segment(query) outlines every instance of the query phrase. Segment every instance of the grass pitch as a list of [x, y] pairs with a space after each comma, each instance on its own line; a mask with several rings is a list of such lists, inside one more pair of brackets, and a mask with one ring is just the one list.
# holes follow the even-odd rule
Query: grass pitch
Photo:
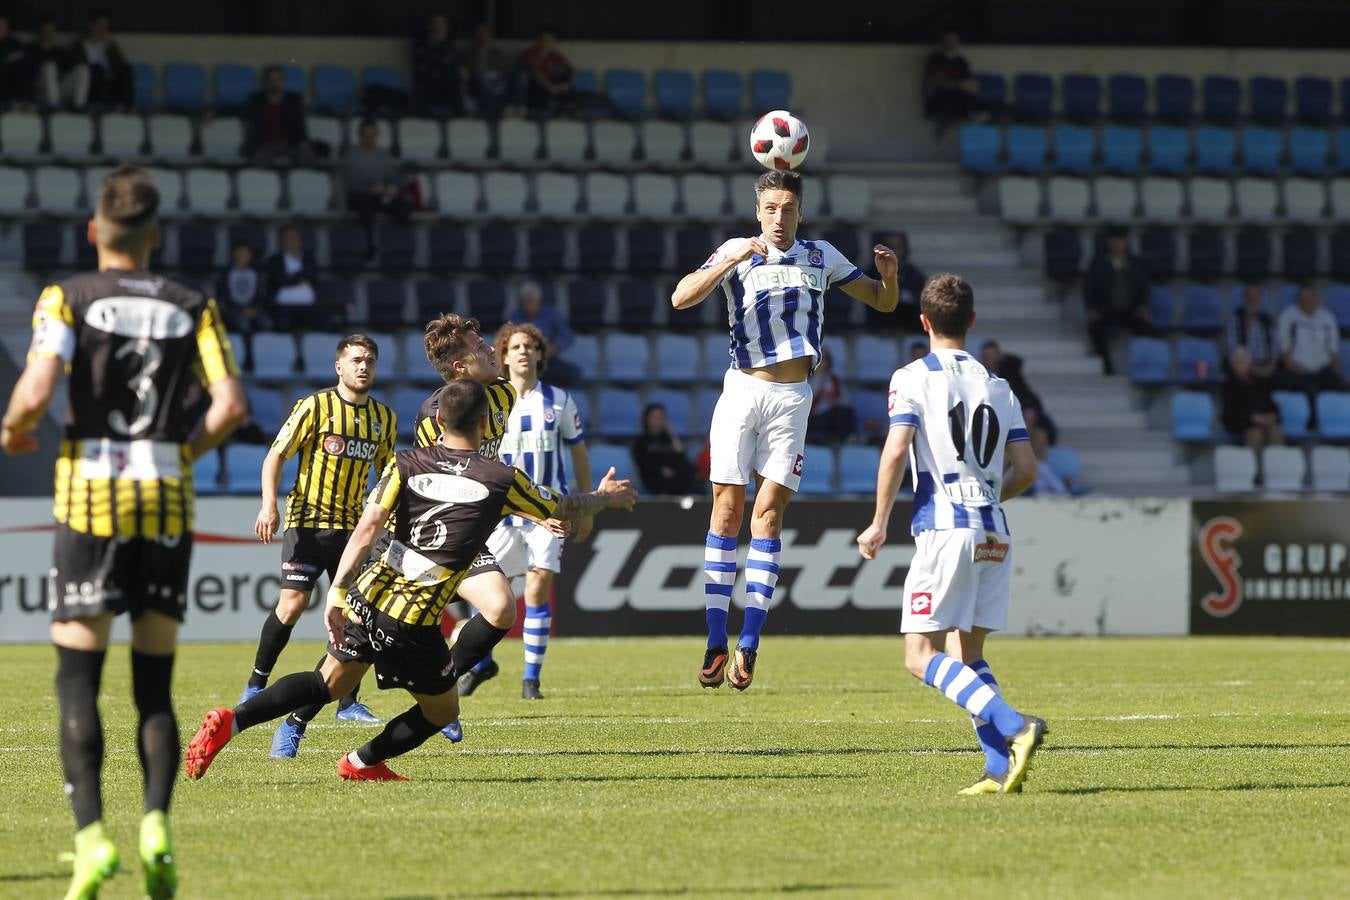
[[[702, 648], [699, 639], [555, 640], [549, 651], [543, 703], [519, 700], [520, 646], [509, 641], [499, 654], [504, 674], [464, 702], [465, 743], [455, 746], [438, 737], [392, 766], [416, 780], [408, 784], [348, 784], [335, 778], [335, 759], [374, 733], [370, 727], [315, 722], [295, 761], [268, 760], [271, 726], [237, 737], [200, 783], [179, 780], [172, 812], [184, 897], [617, 897], [825, 895], [831, 897], [1344, 897], [1350, 871], [1350, 642], [1339, 640], [1213, 639], [1009, 639], [991, 642], [990, 659], [1013, 705], [1047, 718], [1052, 730], [1022, 796], [965, 798], [954, 794], [979, 776], [983, 764], [966, 715], [902, 671], [899, 638], [820, 639], [766, 637], [754, 687], [744, 695], [694, 685]], [[48, 647], [5, 647], [6, 688], [0, 737], [0, 896], [60, 896], [70, 871], [55, 858], [73, 844], [55, 737], [54, 654]], [[138, 896], [135, 839], [141, 800], [125, 646], [110, 652], [101, 701], [107, 735], [106, 820], [130, 868], [111, 882], [103, 897]], [[251, 661], [252, 646], [187, 645], [176, 672], [176, 700], [185, 744], [209, 706], [234, 702]], [[406, 694], [375, 691], [368, 676], [365, 697], [386, 718], [407, 707]], [[313, 664], [319, 645], [299, 644], [285, 652], [280, 673]]]

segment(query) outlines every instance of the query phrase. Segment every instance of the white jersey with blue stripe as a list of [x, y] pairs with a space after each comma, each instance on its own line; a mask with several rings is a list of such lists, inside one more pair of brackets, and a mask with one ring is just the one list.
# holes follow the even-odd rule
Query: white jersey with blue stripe
[[[754, 256], [737, 264], [720, 284], [725, 295], [731, 338], [729, 352], [731, 368], [763, 367], [807, 356], [819, 360], [824, 316], [824, 294], [829, 288], [843, 286], [860, 277], [863, 273], [828, 242], [796, 240], [787, 250], [780, 250], [767, 242], [768, 257]], [[742, 247], [747, 238], [734, 238], [721, 245], [700, 269], [710, 268]]]
[[[501, 461], [522, 470], [537, 484], [548, 488], [558, 494], [568, 494], [567, 461], [571, 455], [563, 450], [584, 440], [579, 412], [572, 395], [560, 388], [539, 381], [534, 388], [520, 396], [511, 411], [499, 450]], [[509, 516], [504, 522], [509, 525], [524, 525], [528, 521], [518, 516]]]
[[1010, 533], [1000, 501], [1006, 444], [1030, 439], [1021, 408], [1007, 381], [991, 374], [980, 362], [964, 350], [938, 349], [898, 370], [892, 376], [887, 399], [890, 427], [910, 426], [916, 429], [911, 451], [914, 493], [911, 533], [962, 528], [979, 528], [1005, 535]]

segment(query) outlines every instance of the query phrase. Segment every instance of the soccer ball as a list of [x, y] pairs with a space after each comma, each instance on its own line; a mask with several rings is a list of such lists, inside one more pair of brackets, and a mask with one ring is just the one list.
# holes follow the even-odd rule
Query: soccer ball
[[809, 148], [809, 134], [806, 124], [786, 110], [774, 110], [761, 117], [752, 128], [750, 137], [751, 153], [766, 168], [783, 170], [796, 169], [806, 158]]

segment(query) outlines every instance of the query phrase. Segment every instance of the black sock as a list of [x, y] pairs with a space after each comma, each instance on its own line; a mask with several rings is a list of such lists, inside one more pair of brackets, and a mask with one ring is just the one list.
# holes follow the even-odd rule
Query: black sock
[[289, 674], [235, 709], [235, 722], [240, 730], [275, 719], [289, 712], [314, 704], [320, 708], [331, 700], [329, 690], [322, 676], [316, 671]]
[[181, 755], [180, 736], [171, 698], [171, 685], [174, 656], [145, 654], [132, 649], [131, 657], [133, 696], [139, 715], [138, 751], [143, 772], [145, 811], [167, 811]]
[[494, 627], [487, 622], [484, 616], [480, 615], [471, 618], [460, 631], [455, 644], [452, 649], [452, 658], [455, 675], [462, 675], [487, 656], [498, 643], [505, 637], [509, 630]]
[[265, 687], [272, 671], [281, 653], [289, 641], [294, 626], [282, 623], [274, 609], [266, 618], [263, 625], [255, 658], [253, 671], [248, 681], [248, 686], [260, 688]]
[[106, 651], [84, 651], [57, 646], [58, 664], [56, 683], [59, 711], [60, 748], [67, 793], [71, 801], [78, 830], [102, 818], [101, 774], [104, 752], [104, 740], [97, 702]]
[[391, 720], [377, 736], [356, 751], [358, 758], [367, 766], [373, 765], [415, 749], [441, 729], [427, 720], [419, 707], [415, 705], [408, 710]]
[[[301, 724], [311, 721], [322, 709], [321, 705], [298, 711], [294, 717]], [[338, 701], [339, 709], [345, 709], [357, 701], [360, 687], [359, 682], [352, 690]], [[316, 667], [316, 672], [320, 670], [327, 658], [326, 652]]]

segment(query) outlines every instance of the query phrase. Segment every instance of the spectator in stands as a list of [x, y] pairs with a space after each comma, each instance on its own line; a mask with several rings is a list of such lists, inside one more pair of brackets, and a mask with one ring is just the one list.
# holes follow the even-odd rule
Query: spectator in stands
[[1023, 372], [1023, 359], [1013, 354], [1003, 353], [998, 343], [989, 339], [982, 346], [980, 352], [981, 361], [988, 371], [1007, 381], [1022, 407], [1029, 434], [1038, 457], [1043, 460], [1048, 456], [1048, 448], [1057, 441], [1058, 434], [1056, 425], [1046, 411], [1040, 397], [1030, 386]]
[[1278, 410], [1273, 400], [1269, 381], [1258, 377], [1255, 373], [1250, 353], [1244, 346], [1236, 346], [1228, 356], [1229, 370], [1222, 387], [1222, 420], [1225, 431], [1255, 451], [1259, 465], [1261, 447], [1285, 443]]
[[682, 440], [668, 421], [666, 408], [657, 402], [646, 406], [643, 412], [641, 432], [634, 442], [632, 454], [645, 490], [650, 494], [663, 495], [688, 495], [696, 483], [694, 466], [686, 456]]
[[563, 352], [574, 343], [575, 338], [565, 317], [557, 307], [543, 302], [542, 290], [536, 282], [528, 281], [520, 285], [518, 292], [517, 306], [507, 314], [507, 321], [535, 326], [545, 338], [549, 382], [564, 387], [574, 387], [582, 383], [583, 375], [578, 367], [563, 358]]
[[377, 123], [371, 119], [365, 119], [359, 124], [357, 145], [349, 148], [342, 162], [340, 170], [349, 210], [353, 211], [370, 236], [370, 246], [374, 249], [374, 223], [377, 214], [387, 214], [400, 223], [407, 223], [410, 211], [410, 203], [403, 188], [399, 162], [389, 150], [378, 146], [379, 131]]
[[960, 33], [954, 29], [947, 29], [943, 36], [941, 46], [932, 52], [926, 61], [922, 84], [925, 117], [936, 123], [936, 135], [939, 139], [951, 124], [968, 118], [976, 111], [979, 83], [973, 76], [971, 66], [960, 51]]
[[317, 286], [318, 279], [317, 266], [312, 255], [304, 250], [301, 233], [296, 225], [286, 225], [280, 233], [281, 251], [269, 259], [267, 266], [267, 284], [269, 295], [269, 313], [277, 330], [294, 332], [323, 327], [326, 323], [319, 317]]
[[1311, 397], [1321, 390], [1341, 390], [1345, 386], [1338, 354], [1339, 327], [1333, 315], [1323, 307], [1321, 297], [1310, 285], [1300, 287], [1295, 305], [1285, 309], [1279, 316], [1277, 330], [1281, 365], [1275, 381], [1277, 387], [1287, 390], [1307, 392]]
[[823, 345], [820, 351], [820, 360], [809, 379], [812, 395], [812, 401], [807, 424], [807, 443], [836, 444], [844, 442], [857, 430], [857, 414], [848, 397], [845, 384], [841, 376], [833, 370], [831, 355]]
[[1260, 284], [1250, 284], [1244, 288], [1241, 306], [1233, 313], [1226, 330], [1226, 349], [1228, 356], [1228, 367], [1232, 367], [1231, 355], [1239, 349], [1246, 350], [1251, 374], [1258, 380], [1269, 381], [1276, 369], [1279, 359], [1274, 326], [1271, 316], [1263, 310], [1264, 295]]
[[526, 105], [530, 113], [544, 115], [553, 114], [571, 107], [574, 102], [574, 69], [568, 60], [557, 48], [557, 36], [554, 28], [546, 27], [539, 31], [535, 42], [521, 56], [521, 66], [527, 77]]
[[450, 36], [450, 23], [447, 15], [438, 12], [430, 17], [425, 35], [415, 40], [412, 47], [413, 98], [415, 110], [420, 114], [443, 113], [447, 112], [452, 116], [462, 116], [464, 111], [463, 89], [468, 73], [465, 63]]
[[232, 264], [220, 277], [217, 294], [227, 329], [244, 337], [245, 359], [243, 364], [246, 370], [253, 370], [252, 334], [268, 328], [267, 318], [263, 308], [265, 295], [262, 276], [254, 265], [252, 246], [242, 240], [232, 247]]
[[469, 73], [469, 92], [475, 102], [479, 116], [489, 119], [498, 119], [511, 98], [511, 74], [506, 54], [494, 41], [490, 23], [480, 21], [475, 27], [474, 34], [465, 54]]
[[56, 108], [73, 103], [78, 87], [83, 94], [87, 94], [87, 82], [78, 85], [71, 54], [58, 41], [58, 34], [55, 20], [45, 16], [39, 23], [36, 42], [27, 49], [28, 57], [27, 62], [30, 75], [36, 79], [34, 87], [36, 103], [47, 108]]
[[258, 165], [274, 165], [289, 161], [307, 165], [315, 163], [315, 153], [307, 138], [304, 104], [300, 94], [286, 90], [284, 71], [278, 66], [268, 66], [263, 73], [264, 87], [250, 96], [244, 120], [246, 133], [243, 152]]
[[898, 259], [899, 302], [893, 313], [881, 313], [868, 306], [866, 317], [869, 326], [891, 326], [907, 333], [923, 333], [919, 320], [919, 300], [926, 278], [925, 274], [910, 262], [907, 234], [897, 230], [880, 234], [878, 241], [891, 249]]
[[1116, 330], [1125, 329], [1136, 335], [1148, 335], [1154, 333], [1147, 306], [1147, 276], [1142, 265], [1129, 251], [1128, 233], [1124, 228], [1114, 227], [1107, 231], [1105, 253], [1097, 255], [1090, 264], [1084, 280], [1084, 300], [1086, 308], [1088, 337], [1096, 354], [1101, 357], [1104, 375], [1115, 373], [1110, 350], [1110, 338]]
[[85, 36], [71, 46], [70, 52], [76, 83], [73, 105], [78, 109], [91, 105], [101, 108], [122, 109], [129, 107], [132, 101], [132, 71], [115, 40], [110, 36], [110, 20], [106, 11], [97, 11], [90, 18]]
[[32, 100], [33, 84], [32, 69], [30, 61], [29, 45], [12, 34], [8, 16], [0, 12], [0, 105], [25, 105]]

